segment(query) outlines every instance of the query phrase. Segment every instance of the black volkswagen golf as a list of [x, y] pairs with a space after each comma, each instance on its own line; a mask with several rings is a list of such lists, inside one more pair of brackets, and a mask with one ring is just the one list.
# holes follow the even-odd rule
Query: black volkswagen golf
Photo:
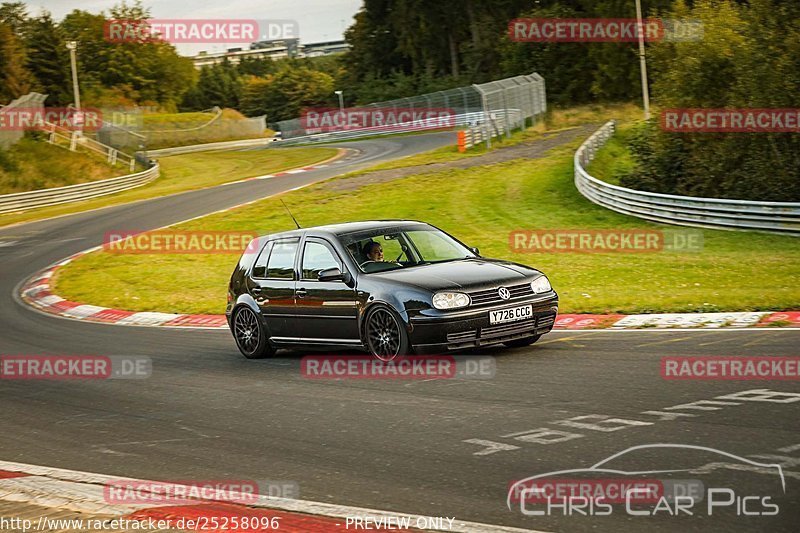
[[293, 230], [255, 239], [244, 253], [230, 279], [226, 317], [241, 353], [248, 358], [270, 357], [277, 348], [290, 346], [359, 349], [385, 360], [411, 353], [439, 353], [502, 343], [512, 348], [531, 344], [553, 328], [558, 309], [558, 297], [544, 274], [530, 267], [506, 261], [485, 258], [450, 235], [426, 223], [402, 220], [356, 222]]

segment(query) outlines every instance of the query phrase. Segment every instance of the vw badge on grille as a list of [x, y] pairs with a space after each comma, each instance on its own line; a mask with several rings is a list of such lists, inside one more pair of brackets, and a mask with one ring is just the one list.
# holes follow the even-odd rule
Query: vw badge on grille
[[511, 296], [510, 292], [507, 288], [503, 287], [502, 287], [498, 289], [498, 291], [499, 297], [503, 300], [509, 300]]

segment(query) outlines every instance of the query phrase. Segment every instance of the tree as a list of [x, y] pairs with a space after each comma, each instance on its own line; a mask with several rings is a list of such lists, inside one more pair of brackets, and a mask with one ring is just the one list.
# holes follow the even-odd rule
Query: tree
[[[800, 85], [796, 72], [800, 69], [800, 5], [780, 3], [774, 0], [753, 0], [748, 4], [725, 1], [696, 0], [691, 8], [680, 1], [676, 5], [672, 16], [701, 20], [705, 35], [701, 42], [661, 43], [652, 47], [651, 63], [655, 80], [653, 87], [654, 101], [663, 108], [795, 108]], [[620, 180], [623, 185], [652, 191], [690, 195], [774, 201], [800, 201], [800, 140], [795, 133], [678, 133], [661, 131], [652, 121], [631, 146], [639, 166]]]
[[334, 89], [333, 78], [328, 74], [302, 66], [293, 68], [284, 66], [278, 73], [262, 78], [250, 77], [245, 80], [244, 84], [241, 111], [248, 116], [266, 115], [271, 122], [299, 117], [307, 107], [328, 105]]
[[10, 25], [0, 22], [0, 102], [7, 102], [30, 92], [34, 80], [32, 75], [25, 65], [26, 61], [24, 48], [14, 33]]
[[26, 33], [27, 67], [36, 79], [36, 87], [42, 92], [48, 94], [48, 104], [53, 105], [65, 105], [72, 102], [71, 80], [69, 72], [69, 56], [63, 34], [54, 22], [48, 11], [32, 20]]
[[26, 5], [22, 2], [3, 2], [0, 6], [0, 23], [7, 24], [11, 29], [14, 34], [21, 38], [24, 36], [26, 26], [29, 21]]

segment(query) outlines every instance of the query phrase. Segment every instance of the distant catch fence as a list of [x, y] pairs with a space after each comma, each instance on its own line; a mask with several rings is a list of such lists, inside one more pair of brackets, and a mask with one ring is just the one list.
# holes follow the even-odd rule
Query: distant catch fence
[[[336, 141], [368, 136], [401, 133], [465, 126], [476, 133], [474, 137], [490, 146], [492, 138], [501, 135], [510, 135], [512, 130], [521, 129], [535, 122], [547, 111], [545, 79], [537, 73], [524, 76], [518, 76], [501, 80], [415, 96], [370, 104], [356, 108], [345, 108], [329, 110], [330, 120], [325, 127], [318, 127], [307, 112], [303, 117], [277, 122], [275, 126], [281, 133], [281, 144]], [[365, 116], [371, 113], [377, 117], [412, 117], [382, 124], [368, 123], [351, 120], [355, 116]], [[415, 119], [416, 115], [426, 113], [444, 115], [448, 120], [430, 121]]]

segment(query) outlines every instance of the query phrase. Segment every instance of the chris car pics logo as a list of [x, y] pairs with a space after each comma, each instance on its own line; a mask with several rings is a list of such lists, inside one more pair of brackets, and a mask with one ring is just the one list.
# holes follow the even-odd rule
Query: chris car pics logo
[[[758, 461], [709, 447], [679, 444], [647, 444], [627, 448], [589, 467], [547, 472], [511, 482], [507, 493], [507, 507], [526, 516], [587, 516], [600, 517], [621, 514], [632, 517], [663, 516], [667, 517], [688, 516], [710, 517], [724, 515], [755, 517], [769, 517], [778, 515], [782, 509], [776, 499], [785, 497], [786, 487], [783, 469], [780, 464]], [[748, 488], [738, 488], [725, 481], [714, 480], [706, 481], [699, 478], [718, 469], [741, 472], [757, 472], [759, 476], [774, 475], [775, 489], [764, 493]], [[668, 468], [641, 469], [641, 460], [657, 461], [661, 455], [670, 463], [680, 460], [681, 453], [687, 453], [687, 463]], [[698, 457], [711, 457], [710, 461], [692, 464]], [[631, 461], [634, 467], [625, 467], [625, 460]]]

